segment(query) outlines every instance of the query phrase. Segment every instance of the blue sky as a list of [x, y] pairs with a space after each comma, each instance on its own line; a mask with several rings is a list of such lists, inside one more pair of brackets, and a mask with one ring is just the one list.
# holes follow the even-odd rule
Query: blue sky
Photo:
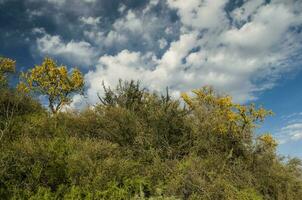
[[51, 56], [59, 63], [66, 64], [70, 69], [76, 65], [85, 75], [87, 99], [78, 95], [73, 98], [72, 107], [81, 107], [98, 102], [97, 93], [102, 93], [102, 81], [111, 86], [115, 86], [119, 78], [126, 80], [133, 79], [141, 80], [146, 88], [160, 92], [168, 86], [173, 96], [177, 97], [181, 93], [206, 85], [212, 85], [220, 92], [232, 95], [235, 101], [241, 103], [256, 103], [274, 111], [276, 116], [269, 118], [257, 132], [271, 132], [280, 143], [278, 151], [284, 155], [288, 155], [302, 157], [302, 93], [301, 89], [302, 79], [301, 65], [302, 61], [302, 0], [149, 0], [0, 0], [0, 55], [16, 59], [18, 71], [26, 70], [41, 62], [44, 56]]

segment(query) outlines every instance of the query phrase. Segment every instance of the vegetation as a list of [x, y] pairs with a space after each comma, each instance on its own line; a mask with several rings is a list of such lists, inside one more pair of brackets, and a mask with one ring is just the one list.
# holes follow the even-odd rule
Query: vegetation
[[[162, 96], [143, 89], [138, 82], [120, 82], [115, 89], [104, 87], [105, 94], [100, 97], [100, 102], [92, 108], [81, 111], [56, 112], [71, 99], [70, 94], [79, 91], [83, 86], [83, 80], [79, 71], [69, 77], [66, 68], [58, 66], [50, 59], [45, 59], [42, 65], [36, 67], [27, 73], [19, 89], [37, 90], [41, 94], [47, 94], [57, 105], [62, 102], [57, 110], [50, 101], [51, 114], [34, 98], [34, 93], [21, 93], [5, 85], [1, 86], [0, 101], [0, 128], [1, 132], [0, 147], [0, 199], [30, 199], [34, 200], [75, 199], [135, 199], [168, 200], [185, 199], [228, 200], [300, 200], [302, 195], [301, 161], [297, 159], [284, 159], [276, 154], [277, 143], [270, 134], [255, 135], [254, 130], [271, 112], [254, 105], [241, 105], [233, 103], [231, 97], [217, 94], [210, 86], [192, 91], [192, 95], [182, 94], [182, 99], [173, 99], [168, 93]], [[56, 78], [57, 82], [48, 77], [52, 72]], [[44, 83], [51, 81], [47, 88]]]
[[7, 78], [7, 76], [9, 73], [13, 73], [15, 70], [15, 61], [13, 60], [8, 58], [0, 57], [0, 86], [4, 87], [3, 86], [8, 82], [6, 82]]

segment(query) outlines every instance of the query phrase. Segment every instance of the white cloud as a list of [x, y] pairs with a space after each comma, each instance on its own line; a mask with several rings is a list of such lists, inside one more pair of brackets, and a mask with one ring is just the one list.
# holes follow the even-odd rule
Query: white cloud
[[280, 117], [281, 121], [279, 122], [283, 125], [279, 129], [275, 131], [276, 138], [277, 138], [280, 144], [291, 143], [289, 142], [295, 141], [302, 140], [302, 112], [296, 112], [286, 115]]
[[[98, 93], [102, 94], [103, 90], [102, 84], [103, 80], [105, 84], [107, 86], [115, 87], [118, 82], [120, 78], [124, 80], [130, 80], [136, 77], [143, 80], [148, 80], [148, 76], [151, 72], [150, 67], [156, 63], [152, 54], [141, 55], [139, 52], [131, 52], [127, 50], [124, 50], [118, 54], [114, 56], [105, 55], [100, 58], [97, 65], [95, 70], [88, 72], [85, 76], [85, 80], [88, 87], [87, 93], [88, 99], [88, 104], [92, 105], [98, 102]], [[78, 104], [81, 100], [84, 100], [77, 97], [74, 101], [74, 104]], [[148, 84], [148, 81], [146, 81], [145, 84]]]
[[[119, 78], [126, 80], [135, 79], [144, 80], [143, 84], [151, 89], [158, 90], [162, 89], [161, 87], [173, 77], [168, 75], [169, 71], [175, 71], [182, 59], [182, 58], [186, 56], [189, 50], [188, 47], [194, 43], [195, 37], [194, 35], [183, 35], [179, 41], [172, 44], [170, 49], [166, 53], [160, 61], [151, 53], [142, 54], [138, 52], [132, 52], [125, 50], [114, 56], [105, 55], [101, 57], [95, 71], [91, 71], [86, 74], [85, 79], [89, 88], [87, 92], [91, 104], [98, 102], [97, 94], [102, 92], [102, 87], [101, 82], [104, 81], [106, 85], [114, 87], [118, 82]], [[164, 68], [165, 65], [169, 66], [171, 68]], [[176, 60], [173, 56], [177, 56]]]
[[181, 35], [179, 41], [173, 42], [171, 43], [171, 47], [166, 51], [161, 60], [161, 64], [159, 68], [167, 69], [172, 69], [178, 67], [182, 67], [182, 59], [186, 57], [189, 53], [190, 49], [191, 50], [198, 45], [197, 42], [197, 35], [194, 33], [190, 33], [192, 34], [187, 34]]
[[103, 39], [103, 43], [106, 45], [104, 46], [111, 47], [115, 45], [124, 45], [127, 41], [128, 43], [128, 39], [127, 36], [116, 31], [111, 31], [106, 35], [107, 36], [101, 39]]
[[[274, 45], [278, 45], [279, 42], [282, 42], [282, 37], [291, 25], [296, 22], [296, 16], [286, 6], [277, 4], [277, 5], [271, 4], [273, 5], [266, 5], [259, 8], [257, 12], [252, 16], [252, 21], [245, 24], [239, 29], [234, 28], [229, 30], [225, 32], [225, 40], [228, 44], [239, 46], [243, 48], [252, 49], [258, 51], [265, 51]], [[278, 13], [278, 15], [275, 14]]]
[[48, 2], [53, 3], [60, 5], [64, 4], [66, 0], [47, 0]]
[[160, 49], [164, 49], [168, 44], [167, 40], [164, 38], [162, 38], [159, 40], [158, 41]]
[[43, 36], [37, 39], [37, 48], [40, 54], [44, 56], [49, 56], [62, 57], [66, 59], [70, 62], [77, 64], [87, 65], [91, 65], [93, 62], [95, 56], [96, 56], [93, 48], [90, 43], [88, 43], [84, 41], [74, 41], [72, 40], [66, 43], [58, 36], [56, 35], [53, 36], [45, 33]]
[[[139, 18], [137, 16], [133, 11], [129, 10], [125, 16], [116, 20], [112, 25], [112, 29], [106, 33], [100, 28], [96, 26], [95, 26], [91, 29], [86, 30], [84, 31], [84, 35], [90, 40], [96, 44], [99, 45], [101, 44], [107, 47], [120, 46], [125, 46], [128, 44], [130, 36], [132, 35], [136, 35], [136, 39], [143, 37], [144, 31], [144, 26], [143, 21]], [[90, 23], [97, 21], [96, 20], [90, 19], [85, 19], [85, 21], [87, 24], [89, 20]], [[123, 4], [120, 8], [124, 10], [125, 8]], [[81, 20], [84, 21], [84, 19]]]
[[154, 18], [150, 17], [149, 22], [145, 21], [144, 20], [143, 16], [139, 16], [131, 10], [129, 10], [125, 16], [116, 20], [113, 24], [112, 26], [112, 30], [108, 33], [106, 38], [105, 39], [104, 44], [107, 46], [119, 45], [123, 46], [124, 45], [131, 40], [128, 39], [135, 39], [133, 38], [139, 39], [143, 38], [144, 39], [148, 39], [150, 38], [151, 30], [153, 30], [154, 26], [152, 25], [154, 21]]
[[301, 122], [297, 122], [295, 123], [289, 124], [282, 128], [281, 129], [278, 133], [277, 131], [277, 137], [280, 143], [283, 144], [288, 142], [293, 141], [301, 140], [302, 138], [302, 124]]
[[259, 8], [265, 3], [265, 0], [247, 0], [242, 6], [237, 8], [231, 13], [232, 19], [236, 21], [238, 23], [247, 22], [249, 17], [253, 15], [257, 10]]
[[[198, 46], [198, 39], [197, 34], [193, 33], [181, 35], [179, 40], [172, 43], [170, 47], [160, 59], [155, 57], [155, 55], [151, 53], [142, 54], [138, 52], [132, 52], [125, 50], [114, 56], [105, 55], [100, 58], [96, 70], [88, 72], [85, 77], [88, 88], [87, 94], [88, 94], [90, 104], [94, 104], [98, 101], [97, 94], [102, 92], [102, 87], [101, 82], [104, 81], [108, 85], [114, 87], [118, 82], [119, 78], [124, 80], [137, 79], [142, 80], [144, 85], [153, 90], [160, 91], [168, 85], [171, 89], [171, 93], [178, 96], [181, 91], [188, 91], [193, 88], [197, 88], [203, 85], [208, 84], [214, 85], [221, 88], [227, 88], [231, 91], [235, 91], [234, 94], [238, 99], [239, 101], [247, 99], [244, 95], [247, 92], [242, 90], [251, 87], [249, 82], [243, 83], [242, 77], [237, 78], [231, 73], [225, 73], [201, 67], [199, 66], [203, 64], [203, 55], [190, 52], [193, 46]], [[220, 62], [218, 56], [212, 58], [213, 62]], [[184, 61], [188, 64], [183, 63]]]
[[125, 17], [118, 20], [113, 24], [113, 28], [117, 30], [128, 30], [132, 32], [136, 32], [141, 33], [143, 31], [143, 27], [144, 27], [141, 20], [140, 20], [134, 12], [130, 10]]
[[127, 7], [123, 4], [121, 4], [118, 9], [118, 10], [120, 13], [124, 13], [124, 11], [125, 11]]
[[90, 17], [81, 17], [80, 20], [83, 24], [94, 26], [98, 25], [100, 23], [100, 19], [102, 18], [98, 17], [94, 17], [88, 16]]
[[159, 0], [150, 0], [149, 3], [148, 5], [147, 3], [147, 5], [143, 11], [143, 13], [147, 13], [148, 12], [154, 7], [159, 4]]
[[[247, 20], [242, 27], [236, 28], [226, 16], [223, 5], [225, 5], [226, 1], [200, 1], [190, 0], [189, 3], [177, 0], [168, 0], [169, 5], [177, 10], [184, 27], [184, 32], [199, 31], [200, 35], [201, 37], [191, 48], [193, 52], [185, 58], [186, 64], [182, 65], [188, 69], [183, 73], [183, 77], [191, 77], [191, 81], [186, 84], [192, 87], [205, 84], [210, 84], [221, 90], [232, 94], [237, 102], [245, 102], [255, 98], [255, 92], [274, 87], [275, 75], [284, 70], [288, 70], [291, 66], [284, 64], [289, 57], [300, 48], [292, 41], [299, 41], [300, 35], [296, 35], [289, 31], [290, 27], [297, 25], [297, 22], [301, 24], [301, 12], [295, 10], [296, 5], [276, 2], [266, 5], [261, 1], [247, 1], [240, 9], [244, 10], [244, 15], [239, 18], [241, 20]], [[257, 80], [262, 80], [267, 79], [269, 80], [257, 85]], [[197, 42], [199, 49], [194, 51]], [[199, 30], [207, 28], [207, 31], [200, 31]], [[216, 18], [212, 16], [215, 13]], [[206, 23], [202, 20], [208, 20]]]
[[208, 29], [217, 28], [225, 25], [226, 21], [226, 14], [224, 11], [224, 6], [229, 1], [225, 0], [202, 0], [204, 1], [196, 0], [185, 0], [187, 1], [179, 0], [167, 0], [169, 6], [172, 8], [177, 10], [180, 17], [181, 22], [186, 26], [201, 29]]
[[33, 30], [32, 28], [32, 33], [35, 34], [46, 34], [46, 32], [44, 28], [34, 28]]

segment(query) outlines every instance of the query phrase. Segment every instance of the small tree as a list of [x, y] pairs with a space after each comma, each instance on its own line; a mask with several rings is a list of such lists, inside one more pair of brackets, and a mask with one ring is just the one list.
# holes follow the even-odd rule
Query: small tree
[[49, 105], [50, 110], [55, 114], [65, 105], [70, 104], [72, 100], [71, 97], [72, 94], [82, 92], [84, 85], [84, 79], [82, 73], [78, 69], [74, 69], [71, 74], [68, 74], [67, 67], [62, 65], [58, 66], [55, 61], [50, 58], [45, 58], [41, 65], [37, 65], [26, 73], [22, 73], [21, 76], [22, 80], [19, 85], [18, 89], [26, 92], [30, 92], [30, 91], [45, 95], [48, 97]]

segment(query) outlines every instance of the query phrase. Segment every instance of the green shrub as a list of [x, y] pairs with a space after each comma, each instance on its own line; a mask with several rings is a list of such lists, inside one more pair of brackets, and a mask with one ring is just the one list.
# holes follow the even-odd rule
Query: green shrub
[[[55, 114], [48, 113], [39, 103], [28, 96], [23, 96], [7, 88], [0, 95], [1, 138], [0, 143], [0, 199], [42, 199], [46, 200], [69, 199], [95, 199], [174, 200], [178, 199], [233, 200], [300, 200], [302, 195], [301, 161], [297, 159], [283, 159], [276, 154], [276, 141], [267, 133], [255, 139], [254, 130], [269, 112], [254, 105], [245, 106], [234, 104], [229, 96], [218, 96], [210, 87], [194, 91], [195, 96], [182, 95], [184, 99], [172, 99], [168, 93], [164, 96], [148, 92], [133, 81], [125, 83], [121, 82], [116, 89], [105, 88], [105, 94], [94, 108], [88, 108], [82, 111], [68, 111]], [[6, 110], [11, 115], [6, 115]]]

